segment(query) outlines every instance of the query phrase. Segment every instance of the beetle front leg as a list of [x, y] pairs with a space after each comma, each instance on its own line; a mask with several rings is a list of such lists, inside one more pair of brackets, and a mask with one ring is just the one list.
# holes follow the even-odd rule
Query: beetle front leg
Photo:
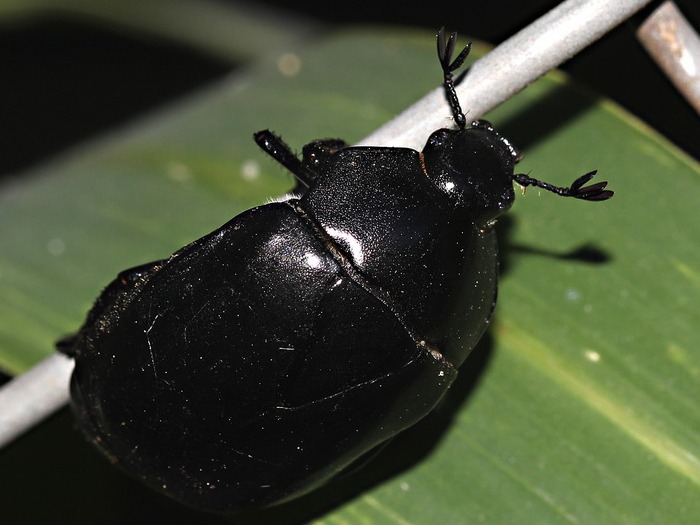
[[269, 130], [264, 130], [254, 133], [254, 141], [268, 154], [290, 171], [295, 177], [300, 184], [307, 188], [313, 183], [317, 176], [317, 173], [311, 169], [308, 165], [304, 164], [279, 137]]

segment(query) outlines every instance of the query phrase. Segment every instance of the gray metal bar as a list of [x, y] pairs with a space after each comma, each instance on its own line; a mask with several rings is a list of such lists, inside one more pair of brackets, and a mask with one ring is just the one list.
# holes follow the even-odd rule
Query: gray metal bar
[[637, 37], [650, 55], [691, 105], [700, 115], [700, 37], [672, 1], [667, 1], [654, 11], [637, 30]]
[[73, 368], [73, 360], [57, 353], [47, 358], [25, 373], [11, 380], [0, 389], [0, 448], [52, 414], [67, 403], [69, 398], [68, 385], [71, 372]]

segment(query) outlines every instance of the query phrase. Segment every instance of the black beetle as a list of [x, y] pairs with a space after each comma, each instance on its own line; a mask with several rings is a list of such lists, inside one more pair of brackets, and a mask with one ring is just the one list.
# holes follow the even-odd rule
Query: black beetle
[[519, 157], [514, 147], [484, 120], [467, 125], [456, 95], [452, 75], [467, 56], [469, 45], [452, 61], [456, 34], [438, 33], [438, 49], [447, 97], [458, 128], [434, 131], [422, 152], [401, 148], [349, 147], [340, 140], [319, 140], [305, 146], [301, 161], [270, 130], [255, 133], [256, 143], [297, 177], [297, 191], [286, 199], [245, 211], [215, 231], [175, 252], [172, 257], [123, 272], [101, 293], [79, 333], [58, 343], [59, 349], [76, 359], [71, 384], [72, 406], [84, 431], [109, 459], [154, 489], [194, 507], [215, 512], [268, 506], [292, 499], [317, 487], [430, 412], [455, 379], [458, 370], [487, 327], [496, 302], [497, 262], [494, 222], [514, 201], [513, 182], [541, 187], [560, 194], [588, 200], [603, 200], [612, 196], [605, 182], [583, 187], [594, 173], [584, 175], [568, 188], [559, 188], [512, 172]]

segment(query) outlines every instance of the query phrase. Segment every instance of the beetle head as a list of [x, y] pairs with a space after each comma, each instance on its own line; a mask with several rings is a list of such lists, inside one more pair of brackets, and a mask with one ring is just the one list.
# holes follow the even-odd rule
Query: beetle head
[[519, 159], [519, 153], [507, 140], [499, 135], [487, 121], [475, 121], [471, 126], [456, 130], [442, 129], [435, 131], [428, 140], [422, 154], [423, 164], [426, 174], [439, 189], [449, 196], [456, 206], [469, 210], [482, 224], [493, 219], [510, 208], [514, 199], [513, 182], [513, 167]]
[[595, 170], [580, 176], [568, 187], [560, 187], [532, 178], [525, 174], [513, 174], [513, 168], [520, 158], [520, 154], [508, 140], [497, 133], [489, 123], [482, 120], [473, 122], [469, 128], [456, 93], [453, 72], [460, 68], [469, 53], [470, 45], [465, 46], [453, 61], [452, 58], [456, 43], [457, 34], [453, 32], [449, 34], [442, 27], [437, 36], [437, 53], [443, 72], [445, 93], [455, 122], [459, 126], [457, 130], [440, 129], [431, 135], [422, 153], [423, 169], [431, 180], [443, 191], [453, 198], [456, 204], [466, 208], [474, 219], [483, 224], [508, 210], [514, 199], [512, 183], [516, 182], [522, 186], [535, 186], [563, 196], [592, 201], [602, 201], [611, 198], [614, 193], [606, 189], [607, 181], [600, 182], [585, 186], [595, 175]]

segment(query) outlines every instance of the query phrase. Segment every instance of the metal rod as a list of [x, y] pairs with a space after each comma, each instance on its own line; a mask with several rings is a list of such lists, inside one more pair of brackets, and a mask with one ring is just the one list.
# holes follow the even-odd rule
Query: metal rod
[[647, 51], [676, 87], [696, 111], [700, 114], [700, 37], [672, 1], [667, 1], [655, 10], [644, 22], [637, 31], [637, 37]]
[[73, 368], [73, 360], [62, 355], [55, 353], [36, 365], [27, 372], [11, 380], [0, 389], [0, 448], [52, 414], [67, 403], [69, 399], [69, 391], [68, 387], [70, 375]]

